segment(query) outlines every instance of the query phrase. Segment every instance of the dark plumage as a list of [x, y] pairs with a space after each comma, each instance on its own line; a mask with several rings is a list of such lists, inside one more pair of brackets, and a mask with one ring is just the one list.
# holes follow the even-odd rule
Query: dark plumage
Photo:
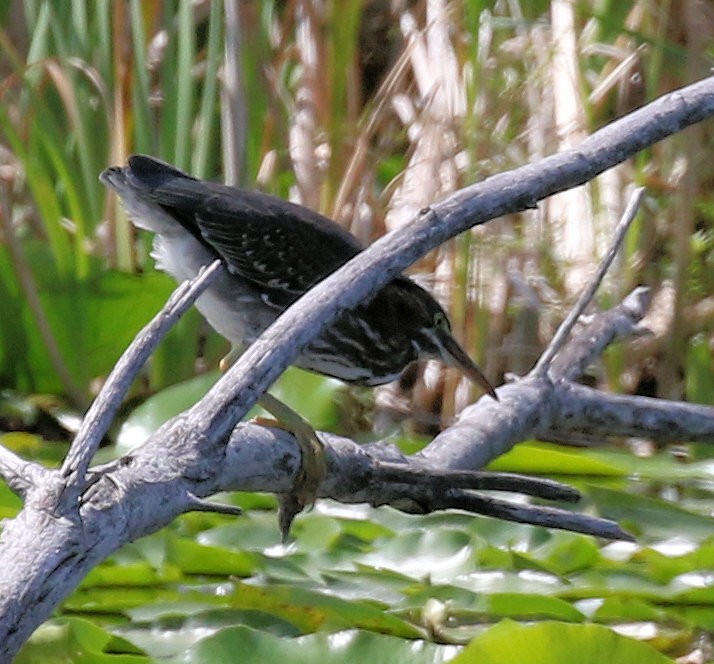
[[[110, 167], [101, 174], [101, 181], [117, 191], [136, 225], [156, 233], [153, 256], [157, 259], [157, 266], [181, 280], [194, 276], [201, 266], [220, 256], [228, 270], [199, 300], [196, 305], [215, 329], [235, 345], [250, 344], [283, 310], [316, 284], [360, 252], [362, 247], [355, 237], [327, 218], [308, 209], [268, 195], [195, 179], [152, 157], [136, 155], [129, 158], [127, 167]], [[377, 385], [396, 379], [410, 362], [420, 358], [438, 358], [450, 365], [459, 367], [495, 398], [493, 388], [453, 338], [443, 309], [428, 292], [403, 275], [389, 282], [368, 301], [345, 313], [304, 351], [295, 365], [354, 383]]]

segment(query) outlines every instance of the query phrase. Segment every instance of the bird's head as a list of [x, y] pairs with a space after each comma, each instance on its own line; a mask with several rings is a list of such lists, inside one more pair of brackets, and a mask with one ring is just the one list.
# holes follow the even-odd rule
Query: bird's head
[[401, 322], [416, 331], [413, 341], [418, 357], [422, 359], [438, 359], [448, 366], [452, 366], [461, 370], [470, 380], [479, 385], [492, 397], [498, 400], [495, 390], [478, 367], [453, 337], [448, 317], [439, 304], [425, 291], [412, 282], [409, 288], [402, 282], [403, 291], [409, 301], [400, 313]]
[[434, 300], [435, 307], [431, 307], [430, 317], [425, 320], [426, 324], [421, 327], [415, 341], [418, 346], [420, 357], [440, 359], [444, 364], [458, 368], [473, 382], [478, 384], [493, 398], [498, 400], [495, 390], [479, 368], [453, 337], [449, 321], [445, 313]]

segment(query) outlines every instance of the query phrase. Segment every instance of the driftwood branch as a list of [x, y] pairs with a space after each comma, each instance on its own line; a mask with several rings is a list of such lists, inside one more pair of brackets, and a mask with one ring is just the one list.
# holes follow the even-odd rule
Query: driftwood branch
[[[576, 148], [476, 184], [423, 211], [411, 225], [380, 240], [302, 298], [258, 339], [200, 403], [167, 423], [140, 448], [111, 464], [86, 471], [97, 434], [105, 425], [105, 417], [98, 412], [85, 442], [77, 443], [60, 471], [49, 471], [5, 451], [0, 452], [0, 473], [25, 501], [19, 516], [4, 523], [0, 543], [0, 661], [9, 660], [32, 631], [95, 565], [125, 543], [156, 530], [184, 511], [211, 508], [204, 498], [222, 490], [288, 491], [299, 463], [299, 450], [288, 433], [251, 424], [236, 424], [303, 347], [338, 316], [438, 244], [468, 228], [498, 216], [534, 207], [540, 199], [585, 182], [657, 141], [714, 114], [714, 77], [670, 94], [598, 131]], [[572, 382], [608, 343], [624, 334], [635, 333], [646, 306], [645, 292], [637, 290], [620, 306], [595, 318], [580, 334], [566, 343], [545, 363], [546, 369], [499, 388], [500, 404], [484, 398], [466, 410], [458, 422], [417, 455], [407, 458], [385, 443], [359, 447], [351, 441], [325, 435], [329, 469], [319, 495], [347, 502], [387, 503], [408, 511], [423, 512], [454, 507], [497, 517], [617, 537], [627, 537], [616, 524], [556, 508], [515, 504], [474, 492], [475, 488], [524, 492], [540, 496], [572, 500], [576, 495], [562, 484], [475, 471], [522, 439], [549, 430], [613, 433], [613, 424], [649, 437], [671, 439], [676, 424], [685, 439], [714, 439], [714, 409], [602, 395]], [[663, 417], [668, 407], [687, 411], [695, 436], [684, 430], [684, 417]]]

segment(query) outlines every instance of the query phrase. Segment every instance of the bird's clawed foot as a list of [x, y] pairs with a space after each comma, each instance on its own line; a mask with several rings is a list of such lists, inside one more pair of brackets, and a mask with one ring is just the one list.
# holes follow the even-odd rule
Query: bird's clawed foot
[[[291, 492], [279, 496], [279, 510], [278, 519], [283, 541], [287, 539], [293, 519], [306, 507], [314, 504], [320, 485], [326, 474], [326, 458], [323, 445], [312, 427], [296, 412], [277, 398], [265, 392], [257, 402], [276, 419], [267, 421], [256, 418], [257, 423], [279, 427], [292, 433], [295, 437], [301, 452], [301, 461]], [[234, 345], [231, 350], [219, 363], [220, 370], [225, 373], [242, 352], [242, 347]]]
[[298, 414], [278, 399], [266, 393], [259, 400], [260, 405], [278, 420], [270, 423], [293, 433], [301, 451], [301, 462], [291, 492], [279, 496], [279, 525], [284, 542], [288, 538], [291, 525], [296, 515], [315, 502], [320, 485], [326, 474], [327, 467], [324, 446], [311, 426]]

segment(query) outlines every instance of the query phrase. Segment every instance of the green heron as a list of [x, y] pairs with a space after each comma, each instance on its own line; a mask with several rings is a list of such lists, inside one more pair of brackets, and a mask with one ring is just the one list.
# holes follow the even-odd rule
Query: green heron
[[[252, 343], [290, 304], [361, 251], [363, 247], [354, 236], [329, 219], [309, 209], [266, 194], [199, 180], [153, 157], [138, 155], [129, 157], [127, 167], [110, 167], [101, 174], [100, 180], [118, 193], [135, 226], [155, 233], [152, 255], [158, 267], [180, 281], [194, 277], [200, 268], [220, 257], [226, 269], [197, 301], [196, 306], [217, 333], [228, 339], [236, 350]], [[380, 385], [396, 379], [411, 362], [421, 358], [437, 358], [460, 369], [496, 399], [495, 390], [453, 337], [445, 311], [428, 292], [405, 276], [398, 276], [360, 305], [344, 313], [300, 354], [294, 365], [355, 384]], [[314, 433], [297, 437], [301, 448], [303, 474], [309, 474], [308, 489], [296, 490], [295, 513], [314, 499], [324, 468], [324, 452]], [[287, 413], [267, 395], [270, 403], [262, 402], [275, 417], [284, 421]], [[319, 463], [310, 463], [314, 456], [321, 456]]]

